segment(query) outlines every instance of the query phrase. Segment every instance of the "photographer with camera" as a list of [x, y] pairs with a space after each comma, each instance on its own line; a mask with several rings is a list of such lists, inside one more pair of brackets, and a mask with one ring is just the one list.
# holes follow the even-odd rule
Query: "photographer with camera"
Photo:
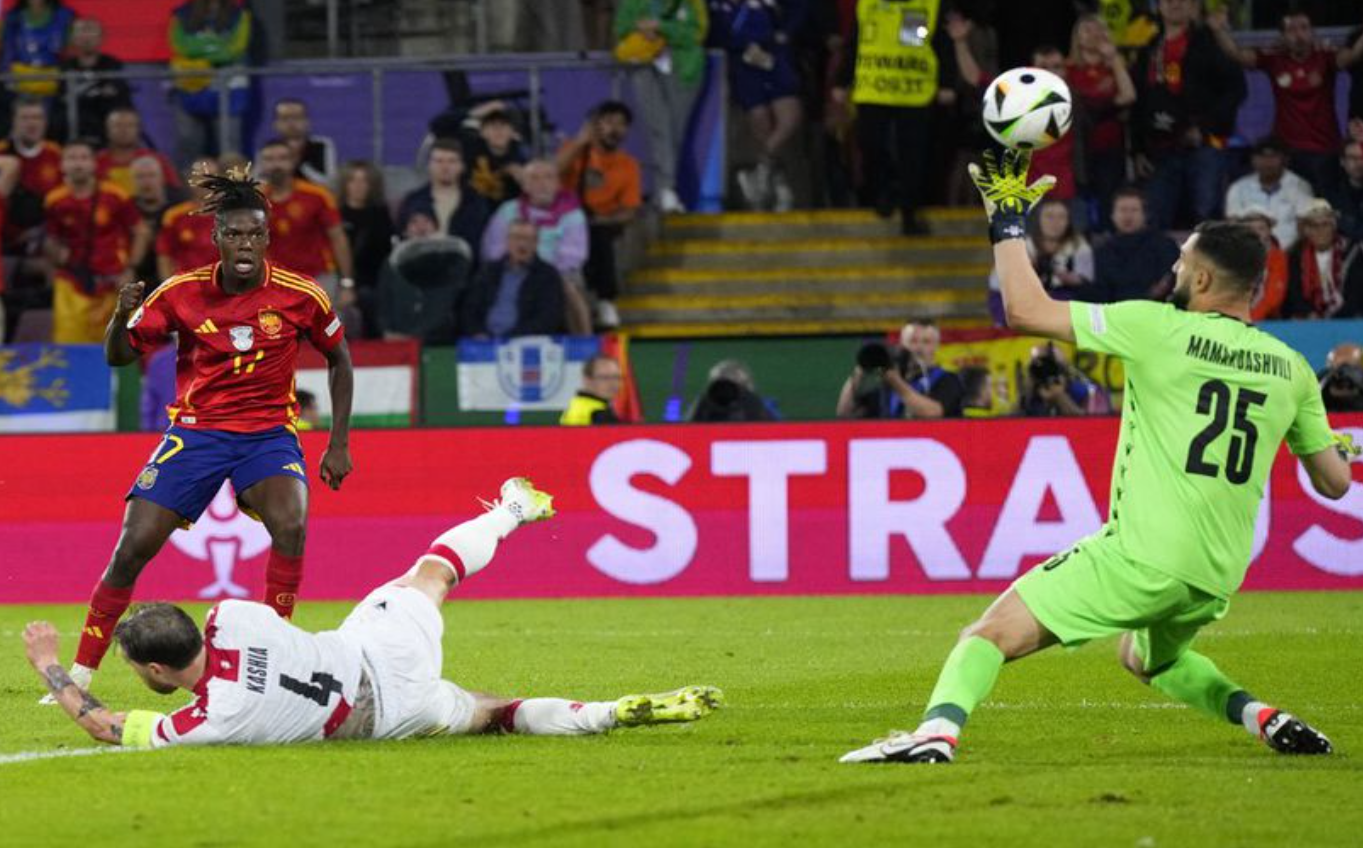
[[722, 422], [771, 421], [779, 419], [757, 393], [751, 372], [745, 364], [737, 360], [722, 360], [714, 365], [709, 372], [705, 391], [695, 401], [687, 417], [690, 422]]
[[1363, 348], [1354, 343], [1342, 343], [1334, 348], [1327, 357], [1326, 366], [1319, 374], [1321, 390], [1325, 408], [1329, 412], [1352, 412], [1363, 411]]
[[841, 389], [836, 412], [838, 418], [909, 418], [930, 419], [962, 417], [963, 388], [958, 375], [936, 364], [936, 356], [940, 343], [940, 331], [930, 320], [920, 319], [906, 324], [901, 331], [899, 348], [893, 352], [884, 344], [876, 342], [863, 346], [857, 356], [857, 364]]
[[1019, 413], [1029, 417], [1078, 416], [1110, 411], [1110, 407], [1101, 389], [1066, 363], [1062, 354], [1052, 343], [1033, 348], [1019, 405]]

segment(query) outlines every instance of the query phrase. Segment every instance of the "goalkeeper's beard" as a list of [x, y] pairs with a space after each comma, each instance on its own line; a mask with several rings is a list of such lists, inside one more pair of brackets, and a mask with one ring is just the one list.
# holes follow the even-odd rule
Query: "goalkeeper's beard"
[[1190, 287], [1184, 284], [1178, 283], [1174, 288], [1169, 297], [1169, 302], [1181, 311], [1187, 311], [1188, 307], [1190, 303], [1191, 293]]

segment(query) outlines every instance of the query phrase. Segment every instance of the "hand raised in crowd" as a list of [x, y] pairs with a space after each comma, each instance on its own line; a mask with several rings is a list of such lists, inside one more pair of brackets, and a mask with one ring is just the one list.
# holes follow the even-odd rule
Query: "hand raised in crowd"
[[117, 294], [116, 314], [125, 317], [131, 314], [142, 302], [145, 289], [145, 283], [135, 280], [130, 271], [125, 272], [127, 278], [119, 282]]
[[1109, 66], [1113, 66], [1119, 60], [1120, 56], [1119, 52], [1115, 44], [1109, 39], [1105, 30], [1103, 32], [1103, 40], [1098, 49], [1103, 62]]
[[973, 30], [973, 22], [969, 19], [955, 12], [947, 14], [945, 21], [946, 31], [952, 41], [960, 41], [968, 37]]

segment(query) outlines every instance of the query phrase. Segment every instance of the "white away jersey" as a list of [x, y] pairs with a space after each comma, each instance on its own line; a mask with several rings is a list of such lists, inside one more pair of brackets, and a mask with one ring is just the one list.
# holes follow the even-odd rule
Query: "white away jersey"
[[231, 599], [218, 604], [209, 613], [205, 627], [206, 672], [193, 689], [196, 698], [191, 704], [154, 722], [151, 743], [153, 747], [181, 744], [259, 744], [313, 741], [331, 737], [350, 714], [362, 677], [362, 656], [359, 647], [338, 632], [307, 633], [279, 617], [268, 605]]

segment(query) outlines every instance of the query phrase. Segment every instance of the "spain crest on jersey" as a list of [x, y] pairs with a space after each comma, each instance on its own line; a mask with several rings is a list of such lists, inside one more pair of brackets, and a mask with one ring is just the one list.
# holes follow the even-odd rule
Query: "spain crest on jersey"
[[149, 490], [154, 486], [159, 474], [159, 468], [153, 465], [145, 468], [138, 477], [136, 483], [137, 488], [144, 490]]
[[254, 337], [253, 328], [246, 326], [231, 327], [229, 331], [231, 341], [234, 347], [240, 351], [247, 351], [252, 348], [254, 341]]
[[259, 311], [258, 320], [261, 329], [267, 336], [272, 337], [276, 336], [282, 331], [282, 317], [279, 312], [269, 309]]

